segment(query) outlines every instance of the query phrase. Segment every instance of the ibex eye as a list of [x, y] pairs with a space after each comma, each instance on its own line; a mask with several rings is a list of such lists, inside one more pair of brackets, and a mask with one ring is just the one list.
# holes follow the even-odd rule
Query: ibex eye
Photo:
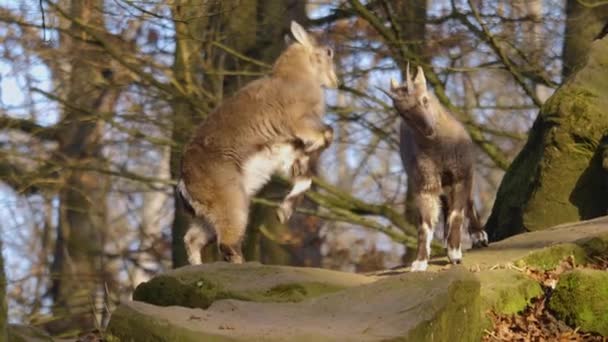
[[428, 106], [428, 99], [427, 97], [423, 97], [422, 100], [422, 102], [425, 107]]
[[333, 58], [333, 50], [331, 48], [327, 48], [327, 56], [331, 58], [332, 56]]

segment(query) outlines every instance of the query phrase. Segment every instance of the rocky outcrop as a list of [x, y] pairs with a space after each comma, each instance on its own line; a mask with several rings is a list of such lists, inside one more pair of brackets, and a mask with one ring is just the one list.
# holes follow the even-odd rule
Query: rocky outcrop
[[[164, 308], [135, 301], [122, 306], [113, 315], [107, 331], [127, 342], [135, 336], [149, 336], [137, 341], [200, 341], [202, 336], [219, 340], [317, 341], [380, 340], [403, 338], [414, 341], [427, 340], [432, 336], [439, 341], [449, 341], [458, 336], [468, 340], [480, 339], [481, 333], [479, 282], [475, 276], [463, 268], [456, 268], [440, 273], [403, 274], [349, 287], [323, 294], [316, 291], [303, 290], [293, 299], [291, 289], [284, 298], [271, 294], [275, 288], [294, 283], [278, 281], [282, 272], [290, 273], [294, 270], [286, 267], [264, 266], [257, 264], [249, 264], [238, 266], [219, 264], [189, 268], [188, 277], [209, 273], [222, 268], [236, 268], [249, 273], [267, 273], [275, 277], [274, 281], [263, 280], [269, 287], [268, 296], [247, 297], [252, 290], [246, 283], [239, 291], [230, 292], [237, 300], [226, 298], [212, 302], [205, 310], [173, 306], [166, 302]], [[314, 284], [329, 284], [337, 275], [350, 276], [344, 273], [302, 269], [316, 274]], [[261, 288], [253, 283], [253, 293]], [[201, 287], [201, 294], [210, 288]], [[305, 284], [298, 289], [306, 289]]]
[[[519, 312], [543, 292], [539, 283], [520, 271], [529, 267], [541, 270], [555, 268], [566, 257], [582, 264], [600, 257], [608, 257], [608, 217], [520, 235], [492, 244], [489, 248], [466, 252], [463, 266], [450, 267], [444, 259], [433, 259], [427, 273], [411, 273], [405, 268], [363, 275], [310, 268], [267, 266], [256, 263], [233, 265], [222, 263], [185, 267], [160, 275], [138, 287], [134, 295], [135, 301], [124, 303], [114, 312], [107, 330], [110, 337], [125, 341], [342, 341], [346, 340], [367, 341], [393, 340], [414, 341], [479, 341], [482, 332], [489, 327], [488, 309], [503, 316]], [[584, 294], [588, 287], [603, 289], [599, 284], [604, 278], [580, 276], [578, 270], [559, 281], [550, 305], [565, 321], [590, 331], [603, 333], [607, 327], [601, 309], [606, 307], [601, 296], [580, 305], [563, 305]]]
[[608, 99], [605, 95], [608, 91], [608, 37], [592, 42], [586, 64], [579, 70], [572, 74], [543, 106], [529, 133], [528, 141], [507, 171], [499, 187], [493, 209], [486, 225], [491, 241], [495, 241], [523, 232], [545, 229], [560, 223], [589, 219], [607, 214], [608, 203], [605, 199], [608, 193], [608, 154]]

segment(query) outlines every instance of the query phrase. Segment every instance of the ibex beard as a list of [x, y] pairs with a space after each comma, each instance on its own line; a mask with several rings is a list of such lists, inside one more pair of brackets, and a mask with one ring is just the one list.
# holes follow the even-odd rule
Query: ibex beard
[[296, 201], [311, 185], [310, 157], [327, 148], [333, 137], [333, 130], [321, 121], [325, 112], [324, 87], [337, 87], [337, 80], [333, 63], [333, 51], [327, 47], [318, 45], [298, 23], [292, 22], [291, 30], [296, 40], [277, 59], [269, 76], [253, 81], [218, 106], [198, 128], [190, 142], [186, 146], [182, 160], [181, 177], [177, 190], [184, 206], [192, 215], [191, 225], [183, 238], [190, 264], [201, 264], [201, 251], [210, 243], [217, 240], [220, 252], [226, 262], [243, 263], [241, 247], [248, 220], [250, 200], [270, 179], [274, 173], [281, 173], [294, 181], [294, 186], [277, 210], [277, 216], [284, 223], [291, 215]]
[[402, 118], [400, 137], [400, 151], [404, 167], [408, 177], [408, 188], [413, 194], [418, 226], [418, 243], [416, 259], [412, 264], [411, 271], [423, 271], [427, 269], [435, 227], [443, 211], [447, 252], [450, 262], [457, 264], [462, 261], [461, 236], [462, 229], [468, 219], [470, 237], [475, 247], [487, 246], [488, 242], [487, 236], [479, 221], [472, 198], [474, 151], [472, 140], [462, 124], [443, 108], [433, 94], [427, 91], [426, 79], [422, 68], [418, 66], [415, 80], [410, 77], [409, 63], [406, 72], [406, 84], [400, 85], [392, 79], [389, 95], [393, 100], [394, 107]]

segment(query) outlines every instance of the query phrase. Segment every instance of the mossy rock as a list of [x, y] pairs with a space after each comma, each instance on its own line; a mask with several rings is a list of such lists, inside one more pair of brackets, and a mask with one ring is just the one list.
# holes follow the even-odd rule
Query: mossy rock
[[132, 299], [160, 306], [167, 306], [176, 305], [194, 308], [208, 308], [214, 301], [224, 299], [234, 299], [257, 302], [298, 302], [308, 298], [313, 298], [321, 295], [338, 291], [347, 287], [368, 283], [374, 280], [358, 275], [338, 276], [339, 272], [327, 270], [307, 268], [291, 268], [279, 266], [265, 266], [258, 263], [249, 263], [245, 265], [232, 265], [225, 263], [215, 263], [198, 266], [182, 268], [154, 278], [137, 286]]
[[[119, 341], [194, 341], [209, 340], [216, 341], [383, 341], [396, 340], [403, 341], [454, 341], [455, 337], [463, 341], [479, 341], [482, 333], [480, 284], [476, 276], [462, 267], [455, 267], [443, 272], [411, 273], [379, 278], [365, 277], [372, 282], [357, 280], [358, 285], [346, 286], [341, 290], [303, 299], [299, 301], [271, 301], [261, 302], [230, 299], [217, 299], [206, 309], [171, 306], [163, 307], [136, 301], [124, 303], [113, 313], [107, 332]], [[327, 282], [326, 272], [313, 273], [307, 278], [310, 283]], [[239, 266], [229, 265], [247, 273], [246, 268], [259, 266], [245, 265]], [[345, 278], [352, 277], [350, 273], [332, 272], [331, 276], [340, 275]], [[251, 277], [250, 284], [260, 280], [268, 284], [273, 283]], [[296, 273], [298, 268], [283, 267], [282, 273], [292, 268]], [[312, 275], [317, 274], [316, 281]]]
[[563, 243], [548, 247], [532, 252], [525, 257], [515, 262], [521, 266], [529, 266], [544, 270], [552, 269], [558, 266], [561, 261], [570, 256], [574, 258], [575, 263], [579, 265], [583, 265], [593, 261], [594, 257], [601, 257], [608, 256], [608, 234], [604, 234], [594, 237], [581, 239], [572, 243]]
[[561, 276], [549, 302], [549, 307], [555, 314], [558, 318], [563, 320], [570, 325], [574, 327], [580, 327], [582, 331], [593, 332], [608, 336], [608, 272], [599, 270], [585, 269], [579, 269], [564, 274]]
[[527, 142], [507, 170], [498, 189], [494, 206], [485, 227], [492, 242], [520, 233], [546, 229], [557, 224], [589, 219], [605, 215], [608, 209], [608, 201], [602, 200], [607, 192], [606, 171], [603, 166], [605, 146], [608, 142], [608, 98], [604, 95], [608, 90], [608, 37], [592, 42], [586, 64], [569, 77], [544, 104], [529, 133]]
[[484, 271], [479, 273], [479, 277], [482, 285], [481, 290], [482, 307], [486, 310], [491, 310], [499, 314], [505, 315], [514, 314], [524, 310], [533, 298], [540, 296], [543, 292], [541, 287], [538, 282], [528, 277], [517, 271], [508, 269], [497, 269]]

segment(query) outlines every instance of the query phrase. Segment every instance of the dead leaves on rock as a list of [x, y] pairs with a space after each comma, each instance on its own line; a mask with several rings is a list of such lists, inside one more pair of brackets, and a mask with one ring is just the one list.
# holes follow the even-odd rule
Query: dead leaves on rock
[[516, 315], [501, 316], [491, 312], [490, 316], [494, 324], [493, 331], [487, 331], [482, 341], [536, 341], [540, 342], [559, 341], [606, 341], [606, 338], [581, 332], [568, 326], [563, 322], [555, 318], [546, 308], [546, 297], [544, 296], [535, 300], [523, 313]]
[[[488, 313], [494, 325], [491, 331], [486, 330], [482, 341], [526, 341], [544, 342], [555, 341], [595, 341], [608, 342], [608, 338], [593, 334], [580, 332], [577, 328], [572, 328], [554, 317], [545, 305], [556, 285], [560, 275], [577, 267], [573, 256], [568, 256], [555, 269], [546, 271], [526, 267], [517, 269], [541, 284], [546, 293], [539, 298], [537, 298], [522, 312], [515, 315], [499, 315], [493, 312]], [[608, 270], [608, 257], [598, 258], [590, 264], [584, 266], [589, 268]]]

